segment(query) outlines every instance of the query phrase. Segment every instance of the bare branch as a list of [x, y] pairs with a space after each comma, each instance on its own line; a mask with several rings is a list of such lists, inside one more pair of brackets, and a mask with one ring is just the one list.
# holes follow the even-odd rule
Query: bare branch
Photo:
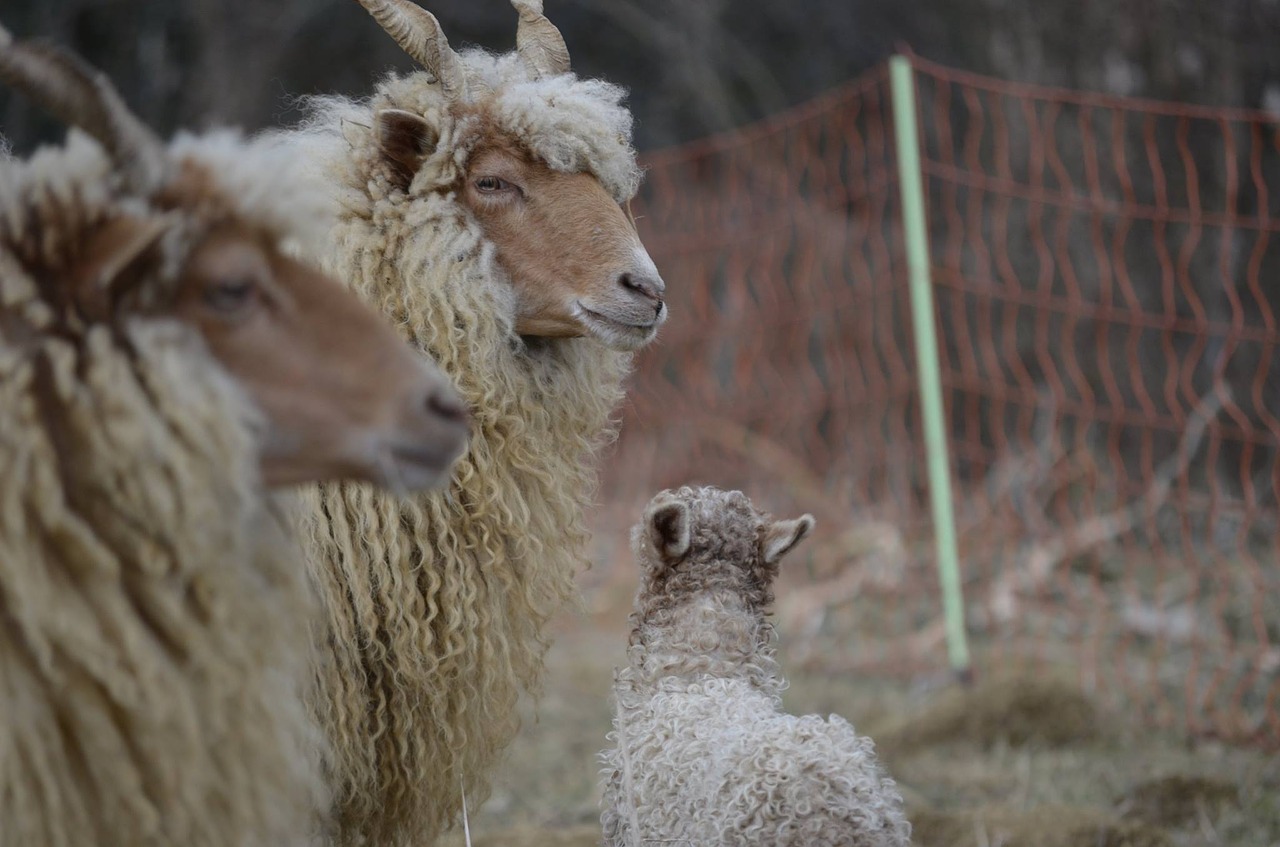
[[1000, 620], [1008, 620], [1017, 615], [1016, 595], [1020, 592], [1029, 593], [1040, 588], [1063, 562], [1097, 546], [1107, 543], [1130, 531], [1164, 504], [1175, 481], [1185, 474], [1199, 448], [1211, 421], [1215, 419], [1231, 395], [1228, 386], [1218, 385], [1198, 401], [1190, 414], [1176, 450], [1157, 467], [1151, 482], [1141, 496], [1113, 511], [1091, 517], [1063, 534], [1032, 544], [1023, 557], [1023, 566], [1003, 575], [992, 588], [988, 602], [994, 616]]

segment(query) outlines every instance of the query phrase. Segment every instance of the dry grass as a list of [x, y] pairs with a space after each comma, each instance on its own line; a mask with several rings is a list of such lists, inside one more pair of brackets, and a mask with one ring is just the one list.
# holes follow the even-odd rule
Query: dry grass
[[[1129, 713], [1116, 711], [1107, 696], [1083, 696], [1073, 674], [1012, 673], [983, 680], [968, 690], [946, 685], [936, 678], [892, 681], [848, 671], [847, 657], [793, 638], [782, 642], [782, 660], [793, 684], [784, 699], [792, 712], [844, 715], [872, 737], [907, 801], [920, 847], [1280, 847], [1280, 757], [1211, 741], [1194, 741], [1141, 728]], [[634, 585], [628, 568], [604, 566], [585, 575], [586, 612], [559, 620], [544, 697], [537, 713], [526, 704], [526, 726], [503, 765], [491, 800], [471, 817], [472, 847], [585, 847], [598, 844], [597, 755], [611, 726], [610, 691], [613, 669], [624, 661], [629, 606]], [[876, 647], [864, 630], [850, 635], [853, 645]], [[443, 847], [461, 847], [463, 839], [455, 833]]]
[[983, 847], [1000, 844], [1006, 847], [1172, 847], [1170, 836], [1158, 827], [1118, 820], [1107, 814], [1088, 809], [1049, 805], [1022, 812], [995, 805], [959, 812], [920, 811], [912, 816], [914, 843], [920, 847]]
[[[993, 679], [969, 689], [926, 690], [848, 675], [805, 671], [794, 674], [786, 705], [794, 711], [843, 714], [878, 740], [882, 755], [908, 801], [919, 847], [1213, 847], [1275, 847], [1280, 844], [1280, 760], [1255, 751], [1210, 742], [1194, 743], [1137, 729], [1121, 715], [1105, 713], [1063, 680], [1020, 676]], [[593, 847], [598, 844], [597, 754], [610, 727], [609, 691], [614, 667], [622, 662], [625, 645], [625, 609], [609, 614], [561, 620], [542, 708], [528, 711], [525, 728], [500, 772], [493, 798], [471, 817], [472, 847]], [[463, 839], [455, 833], [444, 847], [461, 847]]]
[[961, 740], [986, 749], [1002, 742], [1016, 746], [1062, 747], [1100, 741], [1104, 734], [1104, 724], [1096, 706], [1066, 679], [1050, 675], [1009, 674], [984, 680], [972, 688], [954, 687], [942, 690], [932, 697], [926, 708], [899, 714], [895, 719], [863, 726], [875, 738], [882, 755], [897, 758], [944, 744]]
[[[476, 836], [472, 840], [472, 847], [600, 847], [600, 830], [594, 825], [581, 825], [562, 829], [533, 826], [518, 826], [485, 835]], [[464, 847], [464, 839], [460, 836], [454, 836], [446, 841], [444, 847]]]

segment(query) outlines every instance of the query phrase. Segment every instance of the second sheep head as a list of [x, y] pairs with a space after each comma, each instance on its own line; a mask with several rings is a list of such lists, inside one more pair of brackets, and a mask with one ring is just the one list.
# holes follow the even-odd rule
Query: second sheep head
[[376, 113], [376, 143], [393, 181], [410, 194], [454, 193], [494, 246], [498, 262], [510, 277], [515, 295], [514, 329], [520, 336], [559, 338], [592, 337], [617, 350], [637, 350], [652, 340], [667, 316], [664, 282], [639, 237], [626, 206], [639, 182], [630, 140], [630, 114], [617, 102], [621, 91], [602, 82], [578, 80], [569, 71], [569, 54], [557, 29], [542, 14], [540, 0], [512, 0], [520, 14], [517, 52], [504, 58], [490, 77], [452, 50], [436, 18], [408, 0], [358, 0], [424, 69], [431, 83], [423, 113], [386, 107]]

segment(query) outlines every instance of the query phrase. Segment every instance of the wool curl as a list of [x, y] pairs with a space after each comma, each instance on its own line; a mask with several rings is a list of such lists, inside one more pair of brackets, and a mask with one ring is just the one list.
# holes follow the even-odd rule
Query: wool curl
[[[67, 312], [64, 277], [88, 234], [117, 214], [171, 214], [123, 192], [104, 154], [82, 135], [65, 147], [40, 151], [31, 160], [0, 162], [0, 468], [0, 699], [0, 847], [36, 845], [301, 845], [319, 836], [317, 813], [328, 805], [320, 767], [321, 736], [302, 699], [315, 662], [307, 632], [317, 611], [313, 592], [290, 541], [288, 510], [267, 496], [257, 465], [264, 422], [250, 400], [209, 354], [199, 336], [174, 321], [137, 317], [87, 325]], [[167, 286], [166, 268], [181, 263], [181, 237], [166, 243], [163, 267], [140, 288]], [[230, 137], [185, 142], [183, 159], [225, 148]], [[209, 198], [212, 210], [232, 210], [236, 198]]]
[[[204, 229], [232, 217], [251, 222], [276, 239], [281, 247], [296, 253], [317, 249], [334, 221], [332, 199], [309, 180], [305, 164], [268, 138], [248, 140], [231, 130], [218, 130], [200, 136], [179, 132], [167, 149], [177, 164], [196, 168], [206, 175], [204, 193], [196, 207], [185, 196], [171, 235], [162, 240], [164, 256], [150, 287], [172, 286], [194, 241]], [[159, 201], [132, 196], [96, 142], [73, 129], [64, 147], [41, 147], [28, 159], [0, 160], [0, 245], [45, 277], [57, 280], [61, 272], [75, 263], [92, 228], [117, 215], [151, 216], [172, 212]]]
[[[299, 152], [333, 190], [340, 217], [325, 266], [396, 323], [408, 339], [450, 375], [473, 414], [470, 447], [445, 490], [401, 500], [357, 484], [324, 485], [310, 497], [310, 559], [329, 617], [328, 660], [322, 669], [316, 709], [332, 743], [340, 844], [430, 844], [458, 819], [463, 795], [474, 809], [489, 795], [489, 773], [518, 730], [517, 699], [537, 692], [548, 642], [546, 622], [575, 595], [574, 575], [587, 566], [584, 512], [595, 491], [597, 453], [617, 432], [613, 417], [632, 358], [591, 339], [523, 339], [515, 333], [514, 291], [489, 242], [452, 193], [470, 153], [495, 124], [556, 169], [592, 172], [620, 203], [632, 197], [639, 180], [621, 88], [564, 75], [536, 81], [515, 57], [463, 53], [468, 109], [452, 110], [425, 73], [384, 79], [368, 102], [324, 97], [312, 101], [314, 115], [305, 128], [279, 139]], [[369, 128], [384, 107], [422, 114], [441, 136], [405, 192], [381, 158]]]
[[[766, 618], [778, 562], [765, 561], [765, 534], [773, 518], [755, 510], [744, 494], [709, 488], [688, 487], [658, 494], [633, 532], [633, 549], [644, 574], [635, 607], [627, 667], [617, 673], [614, 687], [615, 715], [610, 747], [601, 753], [605, 847], [636, 847], [656, 843], [785, 847], [904, 847], [911, 837], [900, 794], [875, 760], [873, 743], [840, 717], [794, 716], [782, 712], [781, 695], [787, 684], [776, 662], [773, 630]], [[651, 530], [655, 509], [672, 501], [683, 505], [688, 516], [689, 551], [672, 560], [655, 547]]]

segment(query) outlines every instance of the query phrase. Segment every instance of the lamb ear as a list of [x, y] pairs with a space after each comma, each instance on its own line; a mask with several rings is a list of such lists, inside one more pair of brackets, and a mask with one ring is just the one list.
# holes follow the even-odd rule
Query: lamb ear
[[664, 500], [651, 506], [646, 517], [647, 527], [652, 544], [666, 560], [679, 560], [688, 552], [690, 545], [690, 523], [687, 505], [677, 500]]
[[423, 117], [408, 111], [397, 109], [382, 109], [375, 115], [375, 130], [379, 151], [396, 167], [406, 184], [411, 181], [425, 157], [435, 150], [440, 134]]
[[809, 513], [798, 518], [773, 522], [765, 531], [763, 542], [763, 551], [764, 561], [769, 564], [775, 563], [810, 533], [815, 524], [814, 518]]

